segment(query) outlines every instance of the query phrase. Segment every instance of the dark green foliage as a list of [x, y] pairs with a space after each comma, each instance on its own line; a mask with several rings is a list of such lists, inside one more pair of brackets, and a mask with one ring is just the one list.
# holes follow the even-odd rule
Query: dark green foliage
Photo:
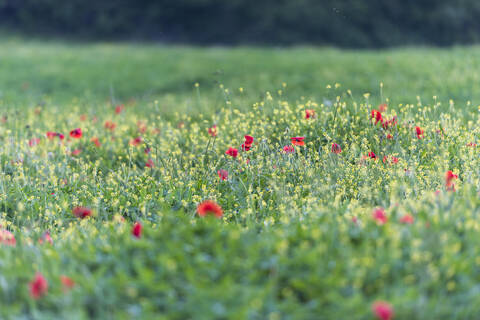
[[475, 0], [300, 0], [293, 1], [277, 0], [232, 0], [228, 1], [212, 0], [140, 0], [136, 1], [120, 0], [107, 0], [99, 1], [77, 0], [64, 1], [54, 0], [0, 0], [0, 27], [31, 34], [50, 34], [68, 37], [112, 39], [139, 39], [202, 44], [283, 44], [310, 43], [322, 45], [333, 45], [345, 47], [378, 47], [411, 44], [447, 45], [478, 42], [480, 3]]

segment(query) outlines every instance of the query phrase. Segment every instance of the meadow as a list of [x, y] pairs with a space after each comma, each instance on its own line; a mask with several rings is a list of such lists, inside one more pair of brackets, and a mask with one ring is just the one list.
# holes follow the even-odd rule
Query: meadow
[[327, 48], [200, 48], [108, 43], [89, 44], [7, 39], [0, 46], [0, 319], [390, 319], [475, 319], [480, 312], [480, 174], [479, 143], [480, 105], [478, 46], [444, 49], [408, 48], [373, 51], [345, 51]]

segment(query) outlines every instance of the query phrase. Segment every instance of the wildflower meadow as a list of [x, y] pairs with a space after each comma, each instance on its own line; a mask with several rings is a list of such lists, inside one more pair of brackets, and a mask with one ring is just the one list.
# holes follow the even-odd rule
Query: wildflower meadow
[[225, 49], [106, 44], [90, 45], [9, 41], [1, 50], [0, 93], [0, 319], [438, 319], [478, 319], [480, 312], [480, 107], [475, 55], [480, 48], [427, 49], [356, 53], [331, 49]]

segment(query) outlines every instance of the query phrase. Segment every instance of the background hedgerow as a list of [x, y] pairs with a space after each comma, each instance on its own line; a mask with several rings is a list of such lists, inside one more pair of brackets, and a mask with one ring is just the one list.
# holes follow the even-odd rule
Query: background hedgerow
[[134, 2], [122, 0], [105, 0], [101, 1], [77, 0], [64, 1], [52, 0], [2, 0], [0, 4], [0, 30], [13, 31], [31, 35], [95, 40], [104, 39], [142, 40], [169, 43], [191, 43], [199, 45], [238, 44], [274, 45], [309, 44], [364, 48], [420, 44], [441, 46], [478, 43], [480, 4], [475, 0], [392, 0], [388, 1], [376, 0], [298, 0], [294, 2], [270, 0], [232, 0], [228, 1], [210, 0], [138, 0]]
[[[440, 50], [408, 51], [352, 53], [328, 50], [298, 49], [283, 51], [242, 49], [136, 48], [120, 45], [74, 46], [11, 42], [13, 52], [3, 53], [6, 67], [19, 74], [10, 83], [4, 75], [0, 119], [0, 318], [148, 318], [253, 319], [372, 318], [372, 302], [389, 301], [397, 318], [427, 319], [474, 318], [478, 311], [479, 249], [477, 237], [480, 198], [479, 141], [479, 109], [471, 80], [477, 76], [465, 57], [476, 52], [476, 48], [454, 49], [455, 58]], [[464, 68], [466, 72], [451, 79], [445, 69], [432, 70], [429, 65], [413, 70], [386, 68], [382, 61], [393, 59], [401, 65], [407, 57], [420, 65], [437, 60]], [[222, 80], [205, 70], [240, 61], [245, 52], [251, 54], [244, 69], [231, 67]], [[223, 210], [215, 213], [222, 218], [200, 217], [196, 207], [208, 199], [216, 202]], [[307, 73], [306, 65], [281, 62], [299, 55], [322, 68]], [[445, 79], [440, 87], [410, 75]], [[346, 63], [359, 72], [355, 80], [340, 65]], [[433, 95], [438, 87], [461, 102]], [[160, 58], [177, 55], [166, 63]], [[169, 90], [181, 80], [186, 84]], [[323, 57], [326, 62], [312, 62]]]

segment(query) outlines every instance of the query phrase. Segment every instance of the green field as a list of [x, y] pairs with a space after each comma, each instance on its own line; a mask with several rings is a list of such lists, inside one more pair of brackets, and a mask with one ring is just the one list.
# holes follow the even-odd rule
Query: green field
[[[121, 102], [131, 98], [140, 99], [147, 103], [159, 98], [165, 101], [164, 109], [181, 107], [191, 112], [212, 112], [211, 103], [220, 108], [225, 100], [219, 95], [218, 84], [222, 83], [233, 91], [243, 86], [246, 96], [256, 102], [267, 91], [275, 92], [285, 81], [288, 85], [288, 98], [294, 102], [301, 96], [314, 98], [321, 101], [330, 95], [325, 88], [327, 84], [341, 83], [344, 89], [351, 89], [356, 98], [369, 91], [375, 99], [379, 101], [379, 83], [384, 82], [384, 96], [390, 98], [393, 104], [417, 103], [416, 97], [420, 96], [425, 104], [431, 104], [434, 95], [446, 103], [451, 99], [459, 103], [480, 100], [480, 92], [476, 89], [480, 83], [480, 62], [477, 57], [480, 52], [480, 47], [441, 49], [413, 48], [378, 51], [343, 51], [335, 49], [297, 48], [286, 49], [218, 48], [197, 48], [118, 44], [72, 44], [29, 42], [9, 39], [0, 44], [1, 71], [0, 86], [4, 100], [11, 104], [16, 104], [20, 101], [37, 102], [45, 99], [64, 104], [77, 98], [88, 107], [92, 104], [97, 105], [111, 98], [111, 94]], [[196, 104], [196, 93], [192, 90], [195, 82], [200, 84], [206, 106]]]
[[[479, 47], [442, 49], [410, 48], [381, 51], [344, 51], [326, 48], [205, 48], [171, 47], [137, 44], [88, 44], [30, 41], [7, 38], [0, 48], [0, 319], [374, 319], [373, 302], [388, 301], [398, 319], [476, 319], [480, 311], [480, 147]], [[198, 216], [196, 207], [206, 199], [216, 201], [224, 211], [221, 218]], [[90, 216], [83, 219], [75, 215], [77, 207], [86, 207]], [[241, 149], [247, 135], [254, 137], [249, 151]], [[292, 145], [292, 137], [303, 137], [306, 145]], [[143, 232], [134, 237], [132, 227], [139, 222]], [[231, 147], [238, 149], [237, 158], [224, 153]], [[228, 171], [228, 179], [220, 179], [218, 170]], [[216, 137], [207, 130], [217, 125]], [[386, 105], [379, 118], [379, 104]]]

